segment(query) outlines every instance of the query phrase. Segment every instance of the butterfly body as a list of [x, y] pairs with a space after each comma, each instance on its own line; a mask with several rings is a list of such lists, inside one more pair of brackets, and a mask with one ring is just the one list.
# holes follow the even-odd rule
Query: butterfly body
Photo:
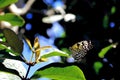
[[80, 62], [84, 57], [91, 48], [92, 50], [93, 44], [92, 46], [91, 41], [87, 41], [86, 40], [79, 42], [75, 43], [72, 47], [69, 48], [72, 53], [72, 57], [74, 58], [76, 62]]

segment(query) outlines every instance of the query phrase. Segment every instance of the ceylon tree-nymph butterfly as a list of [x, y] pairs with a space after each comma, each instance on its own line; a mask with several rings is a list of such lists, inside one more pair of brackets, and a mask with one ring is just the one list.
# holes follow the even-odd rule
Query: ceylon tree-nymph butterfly
[[76, 62], [80, 62], [82, 60], [89, 50], [93, 48], [93, 46], [91, 42], [92, 41], [83, 40], [83, 41], [75, 43], [73, 46], [69, 47], [70, 51], [72, 52], [72, 56], [75, 60]]

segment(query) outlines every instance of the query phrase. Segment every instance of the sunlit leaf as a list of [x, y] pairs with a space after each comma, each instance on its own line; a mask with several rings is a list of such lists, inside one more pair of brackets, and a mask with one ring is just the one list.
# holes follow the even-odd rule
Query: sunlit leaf
[[25, 40], [27, 43], [32, 52], [33, 52], [30, 60], [32, 61], [32, 60], [34, 56], [35, 53], [35, 62], [37, 63], [41, 61], [46, 61], [46, 59], [44, 58], [40, 59], [40, 56], [41, 50], [45, 50], [46, 49], [51, 48], [51, 46], [46, 46], [40, 47], [39, 38], [37, 36], [34, 41], [33, 47], [29, 39], [25, 38]]
[[47, 58], [55, 56], [60, 56], [69, 57], [69, 55], [68, 54], [63, 52], [59, 50], [53, 50], [55, 51], [48, 52], [48, 53], [43, 55], [43, 56], [40, 57], [43, 58]]
[[[6, 46], [2, 44], [0, 44], [0, 50], [4, 50], [0, 52], [0, 60], [9, 59], [19, 60], [24, 62], [26, 61], [22, 58], [22, 54], [21, 56], [13, 56], [12, 54], [18, 54]], [[11, 54], [8, 53], [10, 52]]]
[[[3, 15], [0, 15], [0, 21], [5, 21], [9, 22], [12, 26], [23, 26], [25, 22], [23, 18], [20, 16], [10, 13], [7, 13]], [[8, 1], [9, 1], [10, 0], [8, 0]]]
[[0, 33], [0, 37], [3, 37], [3, 33]]
[[43, 50], [48, 49], [53, 47], [51, 46], [44, 46], [39, 48], [41, 49], [39, 50]]
[[1, 72], [0, 70], [0, 80], [21, 80], [21, 78], [14, 74], [13, 74], [6, 72]]
[[38, 59], [40, 55], [40, 48], [39, 39], [36, 37], [34, 41], [34, 46], [33, 47], [35, 51], [35, 62], [38, 62]]
[[17, 60], [9, 59], [5, 59], [2, 63], [5, 67], [9, 69], [13, 69], [17, 71], [18, 72], [20, 76], [25, 76], [26, 75], [26, 71], [25, 67], [24, 67], [22, 62]]
[[114, 6], [112, 6], [111, 10], [111, 14], [114, 14], [116, 11], [116, 7]]
[[45, 77], [56, 80], [86, 80], [84, 75], [81, 69], [76, 66], [68, 66], [66, 67], [51, 67], [41, 70], [36, 71], [32, 77], [32, 78], [36, 78]]
[[38, 59], [39, 61], [37, 62], [44, 62], [48, 60], [47, 58], [42, 58]]
[[[13, 54], [17, 55], [18, 53], [17, 53], [12, 50], [9, 47], [7, 47], [9, 45], [5, 43], [2, 43], [0, 42], [1, 44], [0, 44], [0, 50], [5, 50], [6, 52], [8, 52], [8, 53], [11, 52]], [[6, 44], [6, 45], [3, 44]], [[6, 45], [7, 45], [7, 46]], [[1, 53], [0, 54], [1, 54]]]
[[113, 43], [115, 44], [112, 44], [102, 49], [98, 54], [98, 55], [100, 58], [104, 58], [105, 54], [111, 49], [115, 47], [113, 46], [117, 46], [118, 43]]
[[97, 75], [98, 74], [99, 74], [100, 69], [104, 66], [103, 65], [101, 62], [97, 61], [95, 63], [94, 61], [93, 67]]
[[35, 50], [40, 49], [40, 46], [38, 37], [36, 37], [34, 41], [34, 46], [33, 46]]
[[15, 3], [19, 0], [0, 0], [0, 8], [3, 8], [13, 3]]
[[0, 44], [0, 50], [2, 50], [6, 49], [6, 46], [2, 44]]
[[6, 39], [6, 44], [4, 45], [11, 47], [11, 48], [15, 53], [16, 51], [15, 55], [17, 55], [17, 56], [21, 54], [23, 50], [23, 44], [22, 40], [19, 39], [15, 32], [10, 29], [6, 28], [4, 30], [3, 28], [3, 33]]
[[25, 40], [27, 43], [30, 49], [32, 50], [32, 46], [30, 40], [27, 38], [25, 38]]
[[5, 72], [17, 75], [19, 76], [19, 73], [15, 70], [6, 68], [1, 62], [0, 65], [0, 72]]
[[62, 51], [67, 53], [70, 54], [71, 54], [70, 50], [67, 48], [61, 48]]
[[35, 62], [39, 62], [40, 50], [36, 51], [35, 52]]

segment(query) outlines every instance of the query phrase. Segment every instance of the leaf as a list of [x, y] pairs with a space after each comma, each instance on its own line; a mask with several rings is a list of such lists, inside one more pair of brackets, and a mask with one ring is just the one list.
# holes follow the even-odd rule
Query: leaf
[[20, 76], [18, 72], [15, 70], [6, 68], [1, 62], [0, 64], [0, 72], [6, 72], [17, 75], [18, 76]]
[[6, 46], [2, 44], [0, 44], [0, 50], [2, 50], [6, 49]]
[[40, 46], [38, 37], [36, 37], [34, 41], [34, 46], [33, 46], [35, 50], [40, 49]]
[[100, 58], [104, 58], [105, 55], [110, 49], [115, 48], [113, 47], [118, 45], [118, 43], [113, 43], [115, 44], [110, 44], [110, 45], [102, 49], [98, 54], [98, 55]]
[[34, 41], [34, 47], [33, 45], [35, 52], [35, 62], [39, 62], [38, 57], [39, 59], [40, 53], [40, 46], [38, 37], [36, 37]]
[[[16, 54], [14, 51], [12, 51], [9, 47], [5, 46], [9, 44], [2, 42], [0, 42], [1, 43], [0, 46], [0, 50], [6, 50], [6, 52], [10, 52]], [[5, 44], [5, 45], [4, 46], [4, 44]]]
[[116, 7], [114, 6], [112, 6], [111, 10], [111, 14], [114, 14], [116, 11]]
[[[6, 52], [10, 52], [14, 54], [19, 54], [15, 52], [8, 47], [7, 48], [8, 44], [7, 43], [1, 42], [0, 43], [1, 43], [0, 46], [0, 50], [6, 50]], [[5, 45], [4, 46], [4, 44], [5, 44]], [[7, 46], [6, 47], [6, 45], [7, 45]]]
[[24, 60], [19, 56], [13, 56], [8, 53], [4, 52], [1, 51], [0, 54], [0, 60], [8, 59], [12, 59], [21, 61], [25, 62], [25, 60]]
[[[17, 53], [13, 51], [6, 46], [2, 44], [0, 44], [0, 51], [1, 49], [0, 54], [0, 60], [8, 59], [12, 59], [21, 61], [25, 62], [26, 61], [22, 58], [22, 54], [21, 56], [13, 56], [8, 53], [7, 52], [11, 52], [11, 54], [14, 53], [12, 54], [17, 54]], [[2, 52], [2, 50], [3, 50], [3, 51]], [[6, 53], [5, 51], [6, 50]]]
[[109, 15], [107, 13], [105, 16], [104, 14], [103, 21], [103, 26], [106, 30], [108, 28], [109, 24]]
[[58, 80], [86, 80], [84, 75], [82, 71], [79, 67], [75, 66], [69, 66], [65, 67], [50, 67], [42, 70], [36, 71], [32, 77], [33, 78], [47, 77], [48, 78]]
[[32, 51], [33, 51], [31, 43], [29, 39], [27, 38], [23, 39], [26, 41], [28, 45], [31, 50]]
[[21, 76], [25, 76], [27, 71], [26, 71], [25, 67], [24, 67], [22, 62], [17, 60], [9, 59], [5, 59], [2, 63], [6, 68], [16, 70], [19, 74]]
[[69, 57], [69, 55], [68, 54], [63, 52], [59, 50], [56, 50], [52, 51], [40, 57], [42, 58], [46, 58], [56, 56], [60, 56]]
[[6, 72], [1, 72], [0, 70], [0, 80], [21, 80], [21, 78], [16, 75]]
[[3, 8], [9, 5], [17, 2], [19, 0], [0, 0], [0, 8]]
[[10, 13], [6, 13], [5, 15], [0, 15], [0, 21], [5, 21], [9, 22], [12, 26], [23, 26], [25, 22], [23, 18], [20, 16]]
[[6, 42], [8, 45], [5, 46], [8, 46], [9, 45], [11, 48], [15, 53], [16, 51], [15, 55], [17, 56], [21, 54], [23, 50], [23, 44], [22, 40], [19, 39], [15, 32], [10, 29], [6, 28], [4, 28], [3, 31], [3, 33], [5, 37], [7, 42]]
[[95, 61], [97, 62], [94, 62], [93, 67], [97, 75], [98, 73], [99, 75], [100, 70], [103, 66], [103, 63], [99, 61]]

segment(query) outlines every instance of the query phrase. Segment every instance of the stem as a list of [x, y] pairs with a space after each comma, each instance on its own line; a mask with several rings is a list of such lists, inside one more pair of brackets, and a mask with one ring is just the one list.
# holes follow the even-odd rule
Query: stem
[[29, 65], [25, 78], [26, 80], [27, 78], [27, 77], [29, 73], [31, 66], [32, 65]]
[[34, 55], [34, 52], [32, 52], [32, 55], [30, 61], [31, 63]]

